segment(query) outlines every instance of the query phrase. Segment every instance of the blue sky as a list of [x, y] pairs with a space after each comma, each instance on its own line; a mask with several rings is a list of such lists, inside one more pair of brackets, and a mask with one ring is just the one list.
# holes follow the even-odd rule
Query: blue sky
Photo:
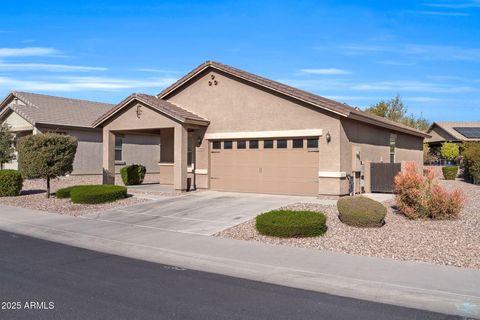
[[116, 103], [134, 91], [155, 94], [205, 60], [215, 60], [355, 106], [366, 107], [382, 99], [389, 99], [399, 93], [411, 111], [430, 120], [480, 120], [480, 0], [370, 1], [153, 1], [89, 1], [3, 1], [0, 16], [0, 94], [4, 95], [13, 89]]

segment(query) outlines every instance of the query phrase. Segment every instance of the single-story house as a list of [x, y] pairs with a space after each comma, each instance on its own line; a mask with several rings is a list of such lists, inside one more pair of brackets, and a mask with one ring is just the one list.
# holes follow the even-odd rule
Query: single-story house
[[[111, 104], [22, 92], [11, 92], [0, 104], [0, 123], [8, 124], [17, 139], [27, 135], [49, 132], [56, 132], [70, 135], [78, 138], [78, 149], [75, 157], [73, 174], [102, 174], [102, 130], [92, 127], [92, 122], [115, 106]], [[122, 135], [117, 135], [115, 149], [115, 161], [116, 173], [124, 164], [141, 163], [147, 166], [147, 173], [159, 173], [158, 163], [160, 156], [159, 136], [146, 133], [126, 133]], [[18, 163], [15, 159], [9, 163], [4, 164], [4, 168], [11, 169], [18, 169]]]
[[160, 183], [171, 184], [178, 190], [186, 190], [189, 184], [198, 188], [228, 191], [302, 195], [344, 195], [359, 190], [370, 191], [370, 162], [399, 163], [412, 160], [422, 166], [422, 146], [427, 134], [332, 100], [216, 62], [207, 61], [155, 96], [143, 94], [132, 94], [96, 120], [93, 127], [103, 130], [103, 183], [113, 183], [115, 166], [115, 138], [129, 133], [156, 134], [160, 137]]
[[446, 142], [461, 143], [467, 141], [480, 141], [480, 121], [471, 121], [467, 122], [457, 121], [455, 122], [435, 122], [428, 128], [427, 132], [431, 137], [426, 139], [425, 142], [429, 144], [431, 148], [440, 147], [442, 143]]

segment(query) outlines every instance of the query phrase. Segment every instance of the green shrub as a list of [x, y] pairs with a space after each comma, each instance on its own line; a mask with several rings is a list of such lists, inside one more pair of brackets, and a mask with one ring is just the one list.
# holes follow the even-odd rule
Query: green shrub
[[146, 170], [145, 166], [137, 164], [131, 164], [133, 165], [128, 165], [122, 168], [121, 168], [120, 172], [122, 180], [125, 185], [138, 185], [142, 183], [143, 182], [146, 171]]
[[454, 143], [446, 142], [444, 142], [441, 147], [440, 151], [443, 158], [447, 160], [452, 161], [457, 159], [459, 155], [459, 145]]
[[57, 198], [71, 198], [72, 203], [96, 204], [115, 201], [116, 200], [125, 198], [127, 195], [127, 188], [122, 186], [108, 185], [79, 185], [70, 187], [57, 190]]
[[480, 142], [464, 142], [462, 146], [463, 166], [464, 175], [466, 179], [475, 183], [480, 183]]
[[273, 210], [259, 215], [256, 218], [256, 228], [261, 234], [279, 237], [309, 237], [318, 236], [323, 234], [327, 231], [326, 220], [326, 216], [321, 213], [310, 211]]
[[0, 170], [0, 197], [11, 196], [19, 196], [23, 185], [23, 179], [21, 175], [18, 171], [14, 170]]
[[75, 188], [75, 186], [70, 186], [72, 187], [61, 188], [63, 189], [58, 189], [55, 194], [56, 198], [60, 199], [69, 198], [71, 197], [70, 193], [73, 188]]
[[382, 204], [369, 198], [362, 196], [354, 196], [352, 197], [345, 197], [338, 200], [337, 205], [339, 213], [339, 219], [344, 223], [351, 226], [360, 227], [382, 227], [385, 223], [385, 218], [387, 211], [386, 207]]
[[81, 186], [73, 188], [70, 192], [72, 202], [74, 203], [95, 204], [115, 201], [116, 200], [126, 198], [127, 194], [127, 188], [122, 186], [108, 185], [90, 185], [86, 186]]
[[457, 176], [458, 170], [458, 166], [445, 166], [447, 167], [442, 167], [443, 177], [444, 175], [445, 180], [455, 180], [455, 179]]

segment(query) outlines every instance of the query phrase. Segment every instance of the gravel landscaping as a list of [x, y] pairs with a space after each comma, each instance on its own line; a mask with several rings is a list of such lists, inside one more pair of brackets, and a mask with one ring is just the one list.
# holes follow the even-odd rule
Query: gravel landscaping
[[302, 210], [310, 210], [322, 212], [327, 216], [328, 232], [320, 237], [284, 239], [261, 235], [256, 231], [254, 219], [220, 232], [216, 236], [236, 239], [258, 241], [274, 244], [335, 251], [345, 253], [408, 260], [420, 261], [469, 268], [480, 268], [480, 186], [466, 183], [462, 181], [447, 181], [441, 180], [440, 183], [448, 189], [459, 187], [463, 190], [466, 200], [460, 219], [451, 221], [409, 220], [394, 210], [394, 201], [388, 201], [384, 203], [388, 210], [385, 220], [386, 224], [380, 228], [361, 228], [351, 227], [340, 222], [336, 206], [327, 206], [310, 203], [299, 203], [288, 206], [283, 209]]
[[[149, 201], [144, 198], [133, 196], [113, 202], [108, 203], [91, 205], [83, 204], [74, 204], [68, 199], [57, 199], [53, 196], [48, 200], [45, 195], [45, 180], [39, 179], [24, 180], [24, 182], [21, 196], [13, 197], [0, 197], [0, 204], [26, 208], [68, 215], [76, 216], [88, 213], [102, 211], [114, 208], [123, 207]], [[58, 189], [74, 185], [89, 184], [101, 184], [101, 176], [69, 176], [51, 180], [51, 189], [53, 193]]]

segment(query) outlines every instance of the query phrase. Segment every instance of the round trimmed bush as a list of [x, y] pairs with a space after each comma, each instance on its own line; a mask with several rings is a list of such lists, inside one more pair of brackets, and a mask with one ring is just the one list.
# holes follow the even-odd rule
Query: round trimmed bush
[[278, 237], [310, 237], [322, 235], [327, 231], [326, 220], [326, 216], [322, 213], [310, 211], [275, 210], [258, 215], [256, 218], [256, 228], [261, 234]]
[[14, 170], [6, 169], [8, 170], [0, 170], [0, 197], [13, 196], [19, 196], [23, 186], [23, 180], [22, 176], [18, 171]]
[[137, 164], [130, 164], [132, 165], [123, 166], [125, 167], [121, 168], [120, 173], [122, 180], [125, 185], [138, 185], [142, 183], [144, 179], [146, 171], [146, 170], [145, 166]]
[[73, 203], [92, 204], [96, 204], [110, 202], [120, 199], [126, 198], [127, 194], [127, 188], [122, 186], [108, 185], [80, 185], [78, 186], [70, 187], [70, 198]]
[[362, 196], [354, 196], [352, 197], [345, 197], [338, 200], [337, 205], [339, 213], [339, 219], [344, 223], [351, 226], [360, 227], [382, 227], [385, 223], [385, 218], [387, 211], [386, 207], [382, 204], [369, 198]]
[[445, 179], [446, 180], [455, 180], [456, 177], [458, 172], [458, 166], [445, 166], [447, 167], [442, 167], [442, 172]]

